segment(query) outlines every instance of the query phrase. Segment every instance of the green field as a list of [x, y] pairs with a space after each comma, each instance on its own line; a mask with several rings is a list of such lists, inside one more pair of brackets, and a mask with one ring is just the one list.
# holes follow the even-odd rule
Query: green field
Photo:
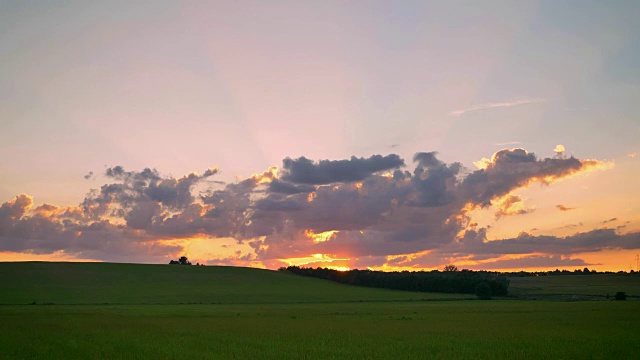
[[510, 286], [509, 291], [511, 295], [526, 299], [574, 300], [607, 300], [607, 293], [611, 298], [617, 291], [622, 291], [626, 293], [630, 299], [640, 299], [640, 275], [634, 274], [595, 274], [593, 275], [566, 275], [519, 277], [510, 277]]
[[117, 264], [109, 263], [65, 263], [25, 262], [21, 263], [0, 263], [0, 281], [2, 288], [0, 295], [0, 304], [122, 304], [222, 304], [374, 301], [397, 301], [439, 299], [468, 299], [473, 297], [468, 295], [433, 293], [421, 293], [354, 287], [324, 280], [301, 277], [289, 273], [250, 268], [214, 266], [210, 267], [170, 265]]
[[51, 263], [0, 263], [1, 303], [0, 307], [0, 359], [72, 358], [77, 359], [179, 358], [200, 359], [560, 359], [630, 359], [640, 353], [640, 301], [580, 301], [472, 300], [452, 301], [441, 298], [460, 299], [447, 294], [414, 293], [352, 287], [321, 280], [256, 269], [221, 267], [191, 267], [159, 265]]

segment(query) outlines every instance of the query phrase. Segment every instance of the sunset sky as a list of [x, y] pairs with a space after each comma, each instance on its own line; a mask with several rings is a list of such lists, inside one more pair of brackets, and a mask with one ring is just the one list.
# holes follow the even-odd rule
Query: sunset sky
[[511, 271], [585, 268], [628, 272], [640, 250], [640, 14], [639, 1], [240, 1], [194, 2], [160, 1], [14, 1], [0, 5], [0, 261], [53, 260], [165, 263], [184, 254], [194, 262], [274, 268], [290, 265], [392, 270], [442, 269], [448, 263], [462, 268]]

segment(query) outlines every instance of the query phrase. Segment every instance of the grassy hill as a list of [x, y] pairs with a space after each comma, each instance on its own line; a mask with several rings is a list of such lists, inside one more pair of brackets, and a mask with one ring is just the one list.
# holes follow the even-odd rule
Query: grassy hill
[[469, 298], [469, 295], [407, 292], [349, 286], [323, 280], [303, 277], [281, 272], [250, 268], [213, 266], [202, 267], [196, 266], [96, 263], [17, 262], [13, 263], [0, 263], [0, 282], [2, 286], [0, 293], [0, 304], [123, 304], [204, 304], [297, 303], [367, 301], [396, 301], [455, 298]]

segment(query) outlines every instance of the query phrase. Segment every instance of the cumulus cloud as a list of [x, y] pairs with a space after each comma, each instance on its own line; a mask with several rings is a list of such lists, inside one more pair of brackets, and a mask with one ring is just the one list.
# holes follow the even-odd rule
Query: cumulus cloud
[[605, 166], [602, 162], [595, 160], [580, 160], [574, 157], [566, 158], [546, 158], [539, 161], [535, 154], [520, 148], [499, 150], [489, 159], [485, 158], [475, 164], [480, 168], [468, 175], [461, 183], [461, 191], [468, 200], [480, 206], [488, 206], [492, 199], [504, 196], [516, 189], [525, 187], [534, 182], [548, 184], [576, 173]]
[[561, 158], [564, 156], [564, 153], [566, 150], [563, 144], [557, 144], [553, 151], [556, 155], [556, 157]]
[[326, 160], [315, 162], [304, 157], [296, 159], [286, 158], [283, 162], [283, 173], [281, 179], [295, 183], [319, 185], [320, 184], [329, 184], [339, 182], [347, 182], [360, 181], [377, 172], [393, 169], [404, 166], [404, 162], [398, 155], [392, 154], [386, 156], [374, 155], [367, 159], [353, 157], [349, 160], [340, 160], [336, 161]]
[[[79, 205], [62, 207], [46, 204], [33, 208], [33, 200], [27, 195], [21, 195], [0, 205], [0, 250], [31, 252], [44, 254], [62, 251], [79, 257], [116, 261], [163, 261], [184, 251], [180, 241], [188, 238], [234, 239], [253, 252], [237, 254], [229, 259], [211, 258], [215, 263], [260, 264], [271, 267], [286, 266], [288, 259], [310, 259], [318, 253], [325, 257], [315, 262], [341, 259], [351, 267], [392, 265], [414, 267], [431, 265], [468, 255], [496, 257], [502, 254], [526, 254], [544, 249], [566, 255], [590, 249], [637, 246], [636, 237], [614, 233], [576, 235], [578, 240], [529, 235], [497, 242], [486, 241], [486, 229], [472, 223], [468, 213], [475, 208], [496, 206], [496, 217], [529, 213], [534, 209], [525, 208], [522, 199], [511, 192], [535, 182], [549, 184], [577, 173], [601, 167], [602, 162], [573, 158], [539, 158], [523, 149], [505, 149], [482, 161], [479, 169], [470, 172], [459, 163], [444, 163], [435, 152], [419, 152], [413, 158], [413, 170], [405, 170], [406, 163], [397, 155], [315, 161], [303, 157], [283, 159], [282, 169], [271, 168], [261, 173], [221, 186], [211, 179], [218, 172], [215, 168], [174, 178], [149, 167], [138, 171], [129, 171], [120, 166], [110, 167], [104, 173], [107, 183], [89, 193]], [[196, 188], [200, 190], [213, 182], [216, 186], [194, 194]]]

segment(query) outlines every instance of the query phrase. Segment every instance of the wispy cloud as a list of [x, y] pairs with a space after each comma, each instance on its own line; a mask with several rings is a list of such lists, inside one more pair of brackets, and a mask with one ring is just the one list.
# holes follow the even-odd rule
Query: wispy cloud
[[518, 145], [522, 143], [519, 141], [512, 141], [508, 142], [495, 143], [492, 145], [499, 146], [516, 145]]
[[633, 158], [637, 157], [638, 154], [635, 152], [631, 153], [630, 153], [627, 155], [629, 158]]
[[467, 113], [475, 111], [488, 109], [495, 108], [503, 108], [512, 107], [520, 105], [538, 103], [545, 102], [545, 99], [535, 98], [529, 99], [520, 99], [511, 101], [503, 102], [487, 103], [474, 105], [468, 108], [455, 110], [450, 112], [449, 115], [454, 116], [461, 116]]
[[556, 208], [561, 211], [567, 211], [574, 210], [575, 208], [564, 206], [566, 205], [559, 204], [555, 206], [557, 207]]

